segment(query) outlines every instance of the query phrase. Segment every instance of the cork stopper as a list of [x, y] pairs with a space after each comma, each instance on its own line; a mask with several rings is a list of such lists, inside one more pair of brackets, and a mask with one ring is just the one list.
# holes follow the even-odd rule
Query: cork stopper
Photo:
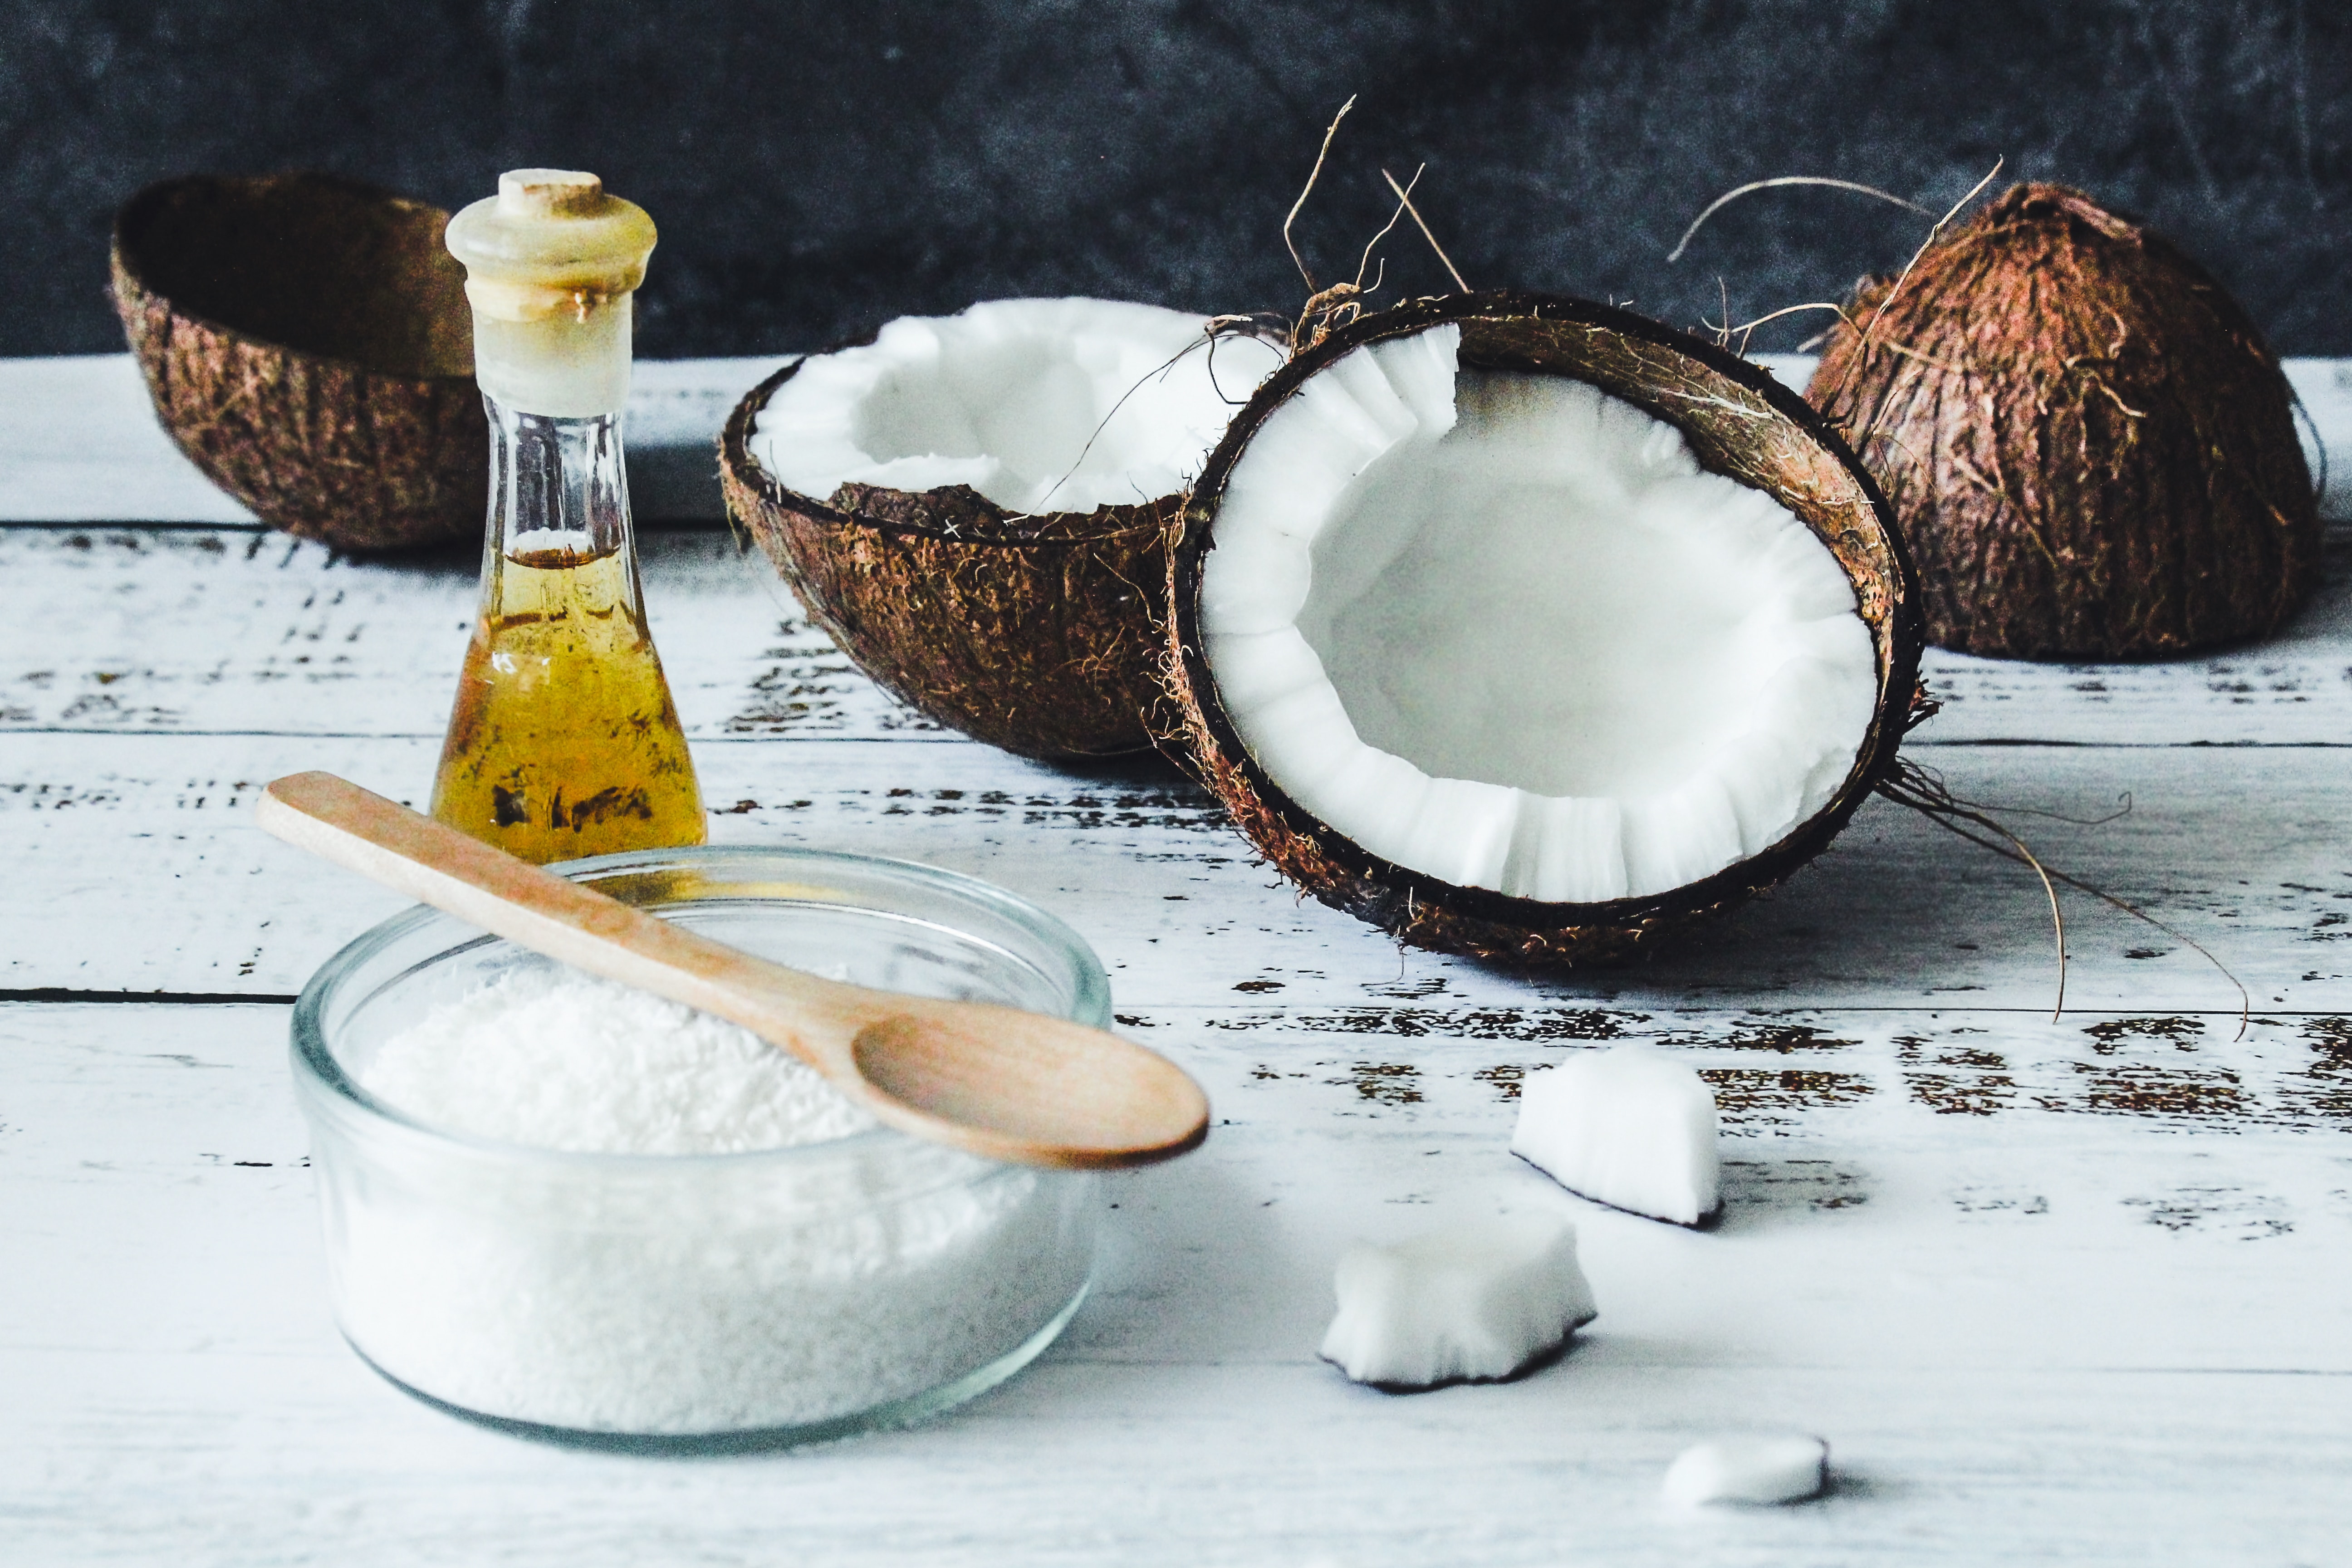
[[618, 410], [626, 400], [633, 292], [642, 282], [657, 230], [643, 208], [606, 192], [597, 174], [577, 171], [524, 168], [501, 174], [497, 195], [471, 204], [449, 222], [446, 247], [467, 268], [467, 294], [474, 312], [476, 374], [484, 392], [503, 405], [525, 413], [583, 417]]
[[605, 205], [602, 178], [587, 172], [544, 169], [525, 169], [505, 172], [500, 177], [496, 207], [500, 216], [511, 218], [587, 217], [597, 216]]

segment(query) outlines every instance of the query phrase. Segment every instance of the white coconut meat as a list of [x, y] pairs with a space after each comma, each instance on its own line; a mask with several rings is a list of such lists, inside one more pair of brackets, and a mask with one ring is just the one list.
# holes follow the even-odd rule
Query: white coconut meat
[[1769, 495], [1700, 468], [1677, 428], [1581, 381], [1458, 368], [1459, 328], [1450, 324], [1358, 348], [1312, 377], [1265, 420], [1231, 471], [1200, 577], [1199, 626], [1220, 700], [1250, 754], [1284, 795], [1375, 856], [1444, 881], [1548, 902], [1588, 903], [1670, 892], [1764, 850], [1824, 807], [1855, 763], [1875, 710], [1875, 651], [1846, 572], [1806, 524]]
[[1669, 1468], [1661, 1490], [1666, 1501], [1688, 1507], [1716, 1502], [1773, 1505], [1808, 1500], [1828, 1489], [1828, 1444], [1817, 1436], [1793, 1435], [1779, 1436], [1732, 1436], [1700, 1443], [1684, 1450]]
[[1506, 1378], [1563, 1341], [1598, 1314], [1592, 1291], [1578, 1262], [1576, 1227], [1557, 1214], [1501, 1217], [1423, 1235], [1390, 1247], [1359, 1241], [1341, 1257], [1334, 1277], [1338, 1310], [1318, 1352], [1355, 1381], [1402, 1387], [1425, 1387], [1457, 1379]]
[[1525, 1079], [1510, 1150], [1580, 1195], [1627, 1211], [1688, 1226], [1698, 1224], [1721, 1206], [1717, 1105], [1711, 1088], [1692, 1068], [1672, 1056], [1638, 1047], [1622, 1046], [1580, 1056]]
[[961, 483], [1010, 512], [1089, 512], [1103, 505], [1145, 503], [1186, 490], [1240, 405], [1283, 360], [1279, 350], [1256, 337], [1205, 338], [1203, 318], [1152, 306], [1084, 299], [991, 300], [948, 318], [902, 318], [885, 325], [873, 343], [807, 360], [761, 410], [747, 444], [751, 454], [786, 489], [824, 500], [845, 481], [917, 492]]

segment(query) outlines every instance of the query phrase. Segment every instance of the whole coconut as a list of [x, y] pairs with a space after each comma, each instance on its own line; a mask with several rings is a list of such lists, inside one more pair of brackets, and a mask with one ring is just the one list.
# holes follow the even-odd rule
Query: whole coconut
[[1865, 279], [1829, 341], [1806, 395], [1846, 436], [1893, 502], [1920, 578], [1928, 641], [1957, 651], [2006, 658], [2110, 659], [2163, 657], [2270, 634], [2299, 609], [2317, 584], [2321, 537], [2315, 499], [2294, 427], [2289, 386], [2258, 328], [2221, 285], [2168, 240], [2077, 191], [2049, 184], [2019, 184], [1922, 254], [1905, 280]]

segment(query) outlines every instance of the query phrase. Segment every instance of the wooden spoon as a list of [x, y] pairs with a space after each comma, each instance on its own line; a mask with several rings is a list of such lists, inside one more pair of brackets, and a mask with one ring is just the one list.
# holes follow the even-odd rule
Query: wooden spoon
[[310, 771], [270, 783], [256, 806], [259, 824], [275, 836], [540, 953], [728, 1019], [794, 1053], [882, 1121], [924, 1138], [1000, 1160], [1051, 1167], [1110, 1168], [1149, 1164], [1189, 1152], [1206, 1137], [1208, 1102], [1195, 1081], [1165, 1058], [1092, 1026], [994, 1005], [911, 997], [826, 980], [723, 944], [528, 863], [330, 773]]

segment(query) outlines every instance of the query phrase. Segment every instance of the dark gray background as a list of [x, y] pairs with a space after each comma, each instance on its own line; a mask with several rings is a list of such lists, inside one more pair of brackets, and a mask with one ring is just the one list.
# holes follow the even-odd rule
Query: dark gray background
[[[1682, 325], [1719, 316], [1722, 287], [1734, 320], [1839, 293], [1861, 272], [1900, 265], [1925, 226], [1901, 209], [1818, 189], [1754, 197], [1715, 220], [1678, 267], [1663, 260], [1684, 225], [1721, 190], [1763, 175], [1812, 174], [1867, 182], [1941, 208], [2006, 156], [2008, 175], [2067, 181], [2155, 220], [2220, 272], [2289, 354], [2352, 354], [2352, 8], [2336, 0], [2037, 0], [1706, 3], [1301, 4], [1283, 0], [978, 1], [967, 5], [738, 0], [431, 0], [352, 5], [305, 0], [13, 0], [0, 15], [0, 133], [6, 150], [0, 353], [102, 352], [121, 344], [102, 291], [110, 215], [143, 182], [183, 172], [333, 168], [454, 206], [488, 192], [504, 166], [587, 166], [652, 211], [665, 237], [641, 303], [639, 352], [648, 357], [763, 353], [830, 344], [898, 313], [952, 310], [978, 298], [1084, 291], [1210, 310], [1296, 310], [1303, 294], [1278, 233], [1328, 118], [1351, 92], [1360, 97], [1300, 235], [1324, 279], [1345, 272], [1388, 210], [1377, 171], [1427, 165], [1424, 208], [1469, 280], [1608, 296]], [[1443, 286], [1423, 247], [1401, 234], [1389, 247], [1391, 291]], [[1810, 323], [1759, 332], [1757, 348], [1792, 347]]]

